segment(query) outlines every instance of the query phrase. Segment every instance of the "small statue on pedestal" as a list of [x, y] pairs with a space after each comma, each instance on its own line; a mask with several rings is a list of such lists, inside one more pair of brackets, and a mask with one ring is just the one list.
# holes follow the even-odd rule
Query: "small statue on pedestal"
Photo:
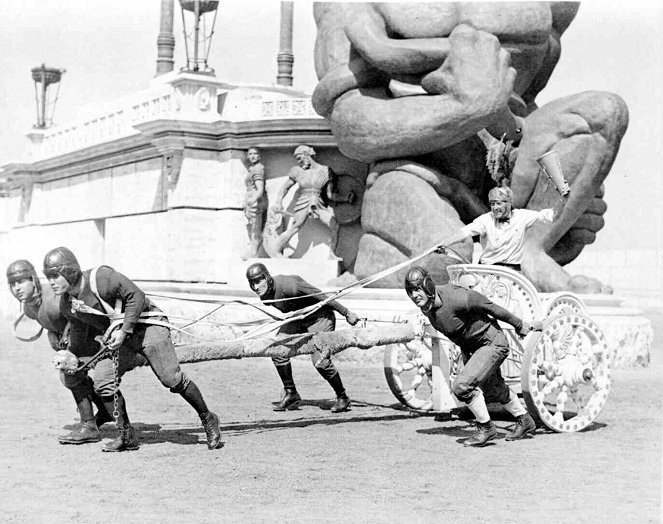
[[251, 147], [246, 152], [246, 158], [249, 164], [247, 175], [245, 179], [246, 191], [244, 206], [244, 213], [248, 222], [247, 226], [250, 242], [250, 250], [248, 255], [243, 258], [249, 258], [258, 256], [258, 252], [262, 243], [262, 233], [263, 227], [266, 221], [266, 215], [268, 206], [267, 195], [265, 188], [265, 169], [261, 161], [260, 151], [256, 147]]
[[[356, 201], [357, 197], [352, 191], [345, 197], [340, 197], [336, 190], [336, 176], [332, 169], [325, 165], [317, 163], [313, 158], [316, 153], [312, 147], [305, 145], [300, 145], [295, 149], [294, 154], [298, 164], [290, 170], [288, 178], [279, 191], [275, 202], [269, 211], [270, 217], [267, 222], [278, 222], [284, 214], [290, 215], [287, 226], [284, 231], [268, 241], [271, 251], [276, 252], [272, 256], [280, 256], [290, 239], [299, 232], [309, 218], [318, 219], [330, 230], [332, 238], [332, 252], [335, 241], [337, 225], [334, 220], [334, 211], [328, 206], [340, 203]], [[283, 200], [290, 190], [295, 184], [299, 185], [300, 194], [294, 205], [294, 213], [287, 213], [283, 208]]]

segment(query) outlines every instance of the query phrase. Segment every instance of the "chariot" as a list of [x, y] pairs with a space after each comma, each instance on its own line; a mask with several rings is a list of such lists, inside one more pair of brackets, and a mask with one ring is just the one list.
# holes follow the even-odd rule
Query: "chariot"
[[[610, 392], [612, 355], [605, 338], [596, 322], [589, 317], [586, 305], [576, 294], [564, 292], [551, 294], [539, 293], [528, 279], [518, 272], [501, 266], [458, 264], [447, 267], [451, 283], [473, 288], [526, 321], [543, 320], [543, 331], [532, 331], [524, 338], [519, 337], [512, 326], [500, 322], [512, 350], [500, 369], [509, 386], [522, 396], [528, 411], [538, 424], [557, 432], [574, 432], [584, 429], [596, 419], [604, 406]], [[384, 372], [391, 391], [402, 404], [416, 411], [449, 415], [458, 414], [464, 405], [455, 398], [450, 388], [463, 364], [461, 350], [433, 328], [422, 315], [420, 319], [421, 335], [411, 342], [387, 346], [384, 355]]]

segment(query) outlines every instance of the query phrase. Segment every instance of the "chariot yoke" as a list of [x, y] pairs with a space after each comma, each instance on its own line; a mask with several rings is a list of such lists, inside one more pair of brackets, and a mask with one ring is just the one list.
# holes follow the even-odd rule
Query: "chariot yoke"
[[[570, 292], [547, 294], [537, 292], [532, 283], [520, 273], [502, 266], [463, 264], [447, 266], [451, 283], [473, 288], [501, 306], [528, 322], [543, 321], [543, 331], [532, 331], [522, 340], [511, 325], [500, 322], [512, 350], [500, 369], [507, 384], [523, 398], [528, 411], [537, 423], [557, 432], [575, 432], [587, 427], [597, 418], [607, 399], [611, 386], [611, 354], [604, 336], [596, 322], [589, 317], [587, 308], [581, 298]], [[420, 320], [422, 335], [411, 342], [386, 346], [384, 358], [384, 371], [390, 389], [399, 401], [413, 410], [441, 414], [456, 414], [463, 406], [451, 392], [451, 386], [463, 364], [461, 350], [430, 325], [422, 314]]]

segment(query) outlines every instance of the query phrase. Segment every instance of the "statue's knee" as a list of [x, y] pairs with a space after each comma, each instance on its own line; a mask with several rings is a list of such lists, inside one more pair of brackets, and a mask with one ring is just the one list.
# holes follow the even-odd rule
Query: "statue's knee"
[[618, 143], [625, 132], [628, 125], [629, 115], [628, 107], [622, 98], [618, 95], [613, 93], [596, 91], [590, 91], [579, 94], [580, 100], [579, 107], [573, 108], [571, 112], [575, 113], [577, 111], [587, 122], [590, 128], [590, 132], [600, 133], [610, 144]]
[[[612, 93], [602, 93], [600, 99], [595, 101], [596, 106], [600, 108], [599, 110], [601, 115], [605, 115], [605, 127], [614, 133], [615, 131], [621, 137], [624, 133], [628, 124], [629, 114], [628, 108], [625, 102], [619, 95]], [[603, 133], [607, 135], [612, 133]]]

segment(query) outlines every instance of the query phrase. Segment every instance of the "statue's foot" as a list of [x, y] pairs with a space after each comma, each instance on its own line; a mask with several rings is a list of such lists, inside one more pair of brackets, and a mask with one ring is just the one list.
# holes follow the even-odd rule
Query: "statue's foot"
[[570, 291], [581, 294], [613, 294], [614, 290], [611, 286], [601, 283], [598, 279], [583, 275], [575, 275], [570, 278], [569, 283]]
[[552, 292], [569, 291], [581, 294], [613, 294], [612, 286], [605, 285], [595, 278], [583, 275], [576, 275], [572, 276], [560, 265], [542, 250], [529, 248], [525, 251], [521, 265], [524, 274], [534, 285], [539, 292]]

